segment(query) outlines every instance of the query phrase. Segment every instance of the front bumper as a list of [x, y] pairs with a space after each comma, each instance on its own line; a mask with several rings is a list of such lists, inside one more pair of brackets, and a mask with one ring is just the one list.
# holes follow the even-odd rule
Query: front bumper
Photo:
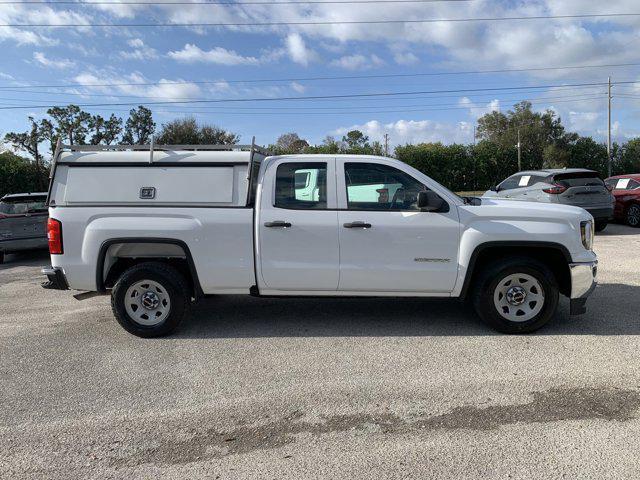
[[598, 262], [596, 260], [591, 262], [569, 264], [571, 279], [570, 312], [571, 315], [578, 315], [586, 313], [586, 302], [588, 297], [593, 291], [597, 284], [597, 272]]
[[56, 267], [48, 266], [41, 269], [42, 273], [47, 276], [48, 280], [47, 282], [42, 283], [42, 287], [46, 289], [64, 290], [68, 290], [69, 288], [66, 278], [63, 271], [60, 267]]

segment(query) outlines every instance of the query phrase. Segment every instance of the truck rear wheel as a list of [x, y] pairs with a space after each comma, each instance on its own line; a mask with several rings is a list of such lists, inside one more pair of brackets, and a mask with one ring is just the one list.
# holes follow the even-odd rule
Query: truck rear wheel
[[113, 288], [111, 298], [112, 310], [117, 320], [123, 328], [133, 335], [146, 338], [166, 335], [174, 331], [188, 313], [190, 304], [190, 296], [188, 287], [182, 275], [175, 269], [167, 265], [157, 262], [149, 262], [136, 265], [130, 268], [123, 273]]
[[554, 275], [546, 265], [534, 259], [526, 257], [511, 257], [491, 263], [481, 274], [474, 292], [473, 302], [476, 311], [483, 321], [498, 331], [512, 334], [533, 332], [545, 325], [556, 311], [559, 294], [558, 285]]

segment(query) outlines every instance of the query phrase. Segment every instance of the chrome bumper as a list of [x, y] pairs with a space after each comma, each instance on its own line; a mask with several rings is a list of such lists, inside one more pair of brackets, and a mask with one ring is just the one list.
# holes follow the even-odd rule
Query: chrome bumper
[[586, 312], [586, 301], [588, 297], [593, 291], [597, 284], [597, 271], [598, 261], [569, 264], [571, 279], [570, 312], [571, 315], [578, 315]]

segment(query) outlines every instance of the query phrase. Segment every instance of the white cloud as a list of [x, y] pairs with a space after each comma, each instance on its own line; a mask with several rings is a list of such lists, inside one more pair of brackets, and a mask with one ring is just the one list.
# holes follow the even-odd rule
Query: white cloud
[[297, 82], [293, 82], [291, 83], [291, 87], [295, 92], [299, 93], [303, 93], [306, 91], [306, 87], [303, 85]]
[[285, 42], [288, 53], [292, 61], [306, 67], [314, 57], [314, 52], [308, 49], [301, 35], [297, 33], [293, 33], [288, 35]]
[[385, 64], [381, 58], [374, 54], [367, 56], [360, 54], [354, 54], [341, 57], [335, 60], [330, 63], [331, 66], [337, 67], [349, 70], [361, 70], [380, 67]]
[[413, 65], [419, 63], [419, 58], [414, 54], [410, 52], [399, 52], [394, 55], [394, 60], [397, 64], [402, 65]]
[[483, 105], [475, 103], [467, 97], [464, 97], [459, 100], [459, 106], [469, 108], [469, 114], [472, 118], [477, 119], [488, 113], [495, 111], [500, 111], [500, 99], [495, 99], [491, 101], [487, 104]]
[[110, 69], [105, 71], [85, 72], [75, 76], [74, 81], [79, 84], [85, 86], [83, 90], [86, 93], [91, 93], [112, 94], [115, 99], [118, 95], [148, 97], [159, 100], [184, 99], [193, 99], [202, 95], [201, 89], [199, 85], [187, 82], [179, 78], [173, 79], [162, 79], [156, 84], [150, 85], [151, 81], [138, 72], [134, 72], [125, 75], [121, 75]]
[[133, 49], [126, 51], [120, 52], [120, 57], [124, 59], [137, 60], [147, 60], [159, 58], [158, 57], [157, 51], [153, 48], [145, 44], [143, 40], [139, 38], [134, 38], [127, 41], [128, 46], [129, 46]]
[[177, 61], [187, 63], [211, 63], [223, 65], [257, 65], [261, 62], [258, 58], [250, 56], [243, 56], [232, 50], [228, 50], [222, 47], [215, 47], [211, 50], [205, 51], [193, 44], [186, 44], [182, 50], [168, 52], [169, 57]]
[[66, 69], [71, 68], [75, 66], [74, 62], [68, 59], [51, 59], [47, 57], [44, 53], [40, 52], [33, 52], [33, 58], [36, 62], [42, 66], [49, 68], [60, 69]]
[[389, 135], [390, 143], [395, 146], [410, 143], [415, 144], [419, 143], [440, 142], [447, 144], [454, 143], [471, 143], [473, 139], [473, 124], [468, 122], [451, 123], [428, 120], [401, 120], [384, 124], [376, 120], [372, 120], [363, 124], [342, 127], [330, 132], [331, 135], [340, 136], [345, 135], [348, 131], [356, 129], [361, 131], [375, 141], [382, 141], [385, 133]]

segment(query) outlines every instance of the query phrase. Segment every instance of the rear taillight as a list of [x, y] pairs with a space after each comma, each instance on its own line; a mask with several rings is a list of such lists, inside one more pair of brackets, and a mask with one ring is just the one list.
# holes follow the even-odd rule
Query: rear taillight
[[561, 194], [563, 193], [568, 189], [564, 186], [559, 184], [554, 184], [553, 186], [549, 188], [543, 189], [543, 192], [550, 194]]
[[50, 254], [63, 254], [63, 249], [62, 230], [61, 223], [58, 219], [49, 218], [47, 224], [47, 233], [49, 249]]

